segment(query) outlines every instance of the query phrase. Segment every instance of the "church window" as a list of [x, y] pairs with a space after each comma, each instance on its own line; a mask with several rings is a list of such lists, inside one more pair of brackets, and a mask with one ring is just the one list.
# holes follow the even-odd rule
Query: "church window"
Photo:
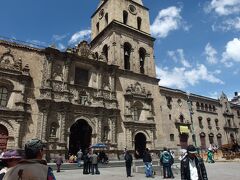
[[139, 53], [140, 67], [140, 73], [144, 74], [145, 72], [144, 66], [146, 53], [146, 50], [142, 48], [140, 48]]
[[142, 20], [139, 16], [137, 19], [137, 24], [138, 30], [141, 30]]
[[203, 128], [202, 117], [198, 117], [199, 125], [200, 128]]
[[181, 114], [179, 118], [181, 123], [185, 122], [184, 121], [184, 116]]
[[206, 149], [206, 138], [205, 140], [206, 136], [204, 132], [201, 132], [200, 135], [201, 150], [202, 149]]
[[208, 111], [208, 106], [209, 105], [205, 104], [205, 111]]
[[107, 61], [108, 61], [108, 49], [107, 45], [104, 45], [103, 49], [103, 53]]
[[135, 15], [137, 14], [137, 10], [135, 6], [131, 4], [130, 6], [129, 4], [129, 9], [128, 7], [130, 14], [131, 12], [134, 16]]
[[231, 120], [229, 119], [227, 120], [228, 124], [228, 127], [232, 127]]
[[106, 13], [105, 16], [105, 23], [107, 27], [108, 24], [108, 13]]
[[199, 102], [196, 103], [197, 110], [201, 109], [200, 108]]
[[171, 110], [172, 106], [172, 97], [168, 96], [166, 96], [167, 105]]
[[174, 134], [170, 134], [170, 141], [174, 141]]
[[125, 43], [124, 46], [124, 67], [126, 70], [130, 70], [130, 61], [131, 49], [131, 45], [129, 43]]
[[173, 119], [172, 118], [170, 113], [169, 116], [169, 120]]
[[213, 106], [209, 105], [209, 111], [212, 111], [212, 107]]
[[84, 86], [88, 86], [88, 70], [77, 67], [75, 70], [75, 84]]
[[211, 133], [209, 135], [209, 143], [212, 144], [214, 143], [214, 135], [215, 134]]
[[216, 108], [213, 104], [213, 112], [217, 111], [216, 110]]
[[128, 12], [127, 11], [123, 11], [123, 23], [126, 24], [127, 24], [128, 20]]
[[7, 106], [8, 98], [8, 91], [6, 87], [0, 87], [0, 106], [5, 107]]
[[217, 128], [219, 126], [218, 122], [219, 123], [218, 119], [215, 119], [215, 124]]
[[208, 126], [211, 126], [211, 120], [212, 119], [208, 118], [207, 119]]
[[99, 32], [99, 21], [96, 25], [97, 31], [98, 34]]
[[205, 104], [201, 103], [201, 110], [204, 110], [204, 105]]

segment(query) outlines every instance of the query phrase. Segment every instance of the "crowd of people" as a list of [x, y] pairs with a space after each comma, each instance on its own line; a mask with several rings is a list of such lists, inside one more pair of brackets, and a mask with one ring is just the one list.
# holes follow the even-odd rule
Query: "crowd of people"
[[[180, 170], [181, 174], [181, 179], [184, 180], [208, 180], [207, 174], [203, 159], [200, 156], [197, 150], [193, 145], [188, 145], [187, 149], [183, 150], [181, 155], [179, 158], [181, 166]], [[169, 178], [173, 179], [174, 175], [172, 170], [172, 166], [174, 162], [174, 156], [175, 158], [174, 152], [169, 150], [165, 147], [162, 152], [160, 154], [160, 164], [163, 169], [163, 178]], [[145, 176], [148, 177], [154, 177], [155, 172], [154, 172], [152, 164], [152, 156], [147, 147], [143, 154], [143, 160], [145, 171]], [[131, 153], [127, 150], [125, 148], [125, 153], [124, 158], [125, 160], [127, 177], [132, 177], [131, 170], [131, 168], [133, 160]]]
[[[1, 154], [0, 158], [1, 162], [0, 179], [6, 180], [13, 179], [41, 179], [54, 180], [56, 179], [51, 168], [47, 166], [46, 160], [43, 160], [44, 152], [44, 145], [39, 139], [33, 139], [26, 143], [24, 151], [16, 150], [9, 150]], [[184, 150], [179, 158], [181, 166], [181, 179], [186, 180], [208, 180], [206, 171], [203, 159], [199, 155], [196, 149], [193, 145], [189, 145], [186, 150]], [[100, 174], [98, 163], [108, 161], [107, 155], [102, 151], [99, 153], [95, 152], [91, 149], [89, 149], [84, 152], [80, 149], [77, 154], [75, 159], [79, 167], [83, 164], [83, 174]], [[163, 170], [163, 178], [175, 178], [172, 170], [172, 166], [174, 163], [174, 153], [166, 148], [165, 147], [159, 156], [160, 160], [160, 164]], [[144, 165], [146, 177], [153, 177], [155, 173], [153, 169], [152, 162], [152, 155], [147, 147], [144, 152], [142, 157]], [[127, 177], [132, 177], [131, 168], [132, 170], [133, 157], [129, 151], [125, 148], [124, 154], [124, 158], [126, 167], [126, 171]], [[57, 172], [59, 172], [63, 161], [61, 154], [56, 158], [55, 162], [57, 166]], [[209, 148], [207, 162], [214, 162], [212, 152]]]

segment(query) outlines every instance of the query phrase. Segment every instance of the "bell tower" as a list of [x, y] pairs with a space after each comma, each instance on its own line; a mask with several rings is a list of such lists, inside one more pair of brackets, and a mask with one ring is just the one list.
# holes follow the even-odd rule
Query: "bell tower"
[[152, 77], [156, 77], [153, 47], [155, 39], [151, 37], [150, 30], [149, 9], [144, 6], [141, 0], [101, 0], [97, 9], [93, 14], [91, 18], [92, 30], [92, 38], [91, 45], [92, 51], [94, 51], [99, 60], [103, 60], [110, 64], [118, 65], [120, 69], [131, 71], [135, 73], [143, 74]]

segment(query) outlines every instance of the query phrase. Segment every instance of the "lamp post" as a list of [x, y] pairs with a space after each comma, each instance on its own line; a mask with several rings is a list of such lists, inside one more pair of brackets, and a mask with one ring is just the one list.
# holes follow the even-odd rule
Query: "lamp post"
[[192, 117], [194, 113], [193, 114], [192, 104], [190, 100], [190, 94], [187, 94], [187, 100], [190, 116], [191, 124], [192, 134], [194, 145], [198, 150], [197, 145], [196, 138], [193, 122], [193, 117]]

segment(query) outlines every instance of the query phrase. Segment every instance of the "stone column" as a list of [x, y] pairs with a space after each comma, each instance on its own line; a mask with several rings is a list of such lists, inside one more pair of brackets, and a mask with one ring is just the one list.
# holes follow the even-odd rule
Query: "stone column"
[[114, 118], [111, 118], [111, 129], [112, 129], [111, 133], [111, 137], [112, 143], [116, 143], [116, 117], [112, 117]]
[[99, 117], [97, 121], [97, 133], [96, 131], [97, 135], [97, 141], [100, 142], [101, 142], [102, 138], [101, 125], [101, 118]]

